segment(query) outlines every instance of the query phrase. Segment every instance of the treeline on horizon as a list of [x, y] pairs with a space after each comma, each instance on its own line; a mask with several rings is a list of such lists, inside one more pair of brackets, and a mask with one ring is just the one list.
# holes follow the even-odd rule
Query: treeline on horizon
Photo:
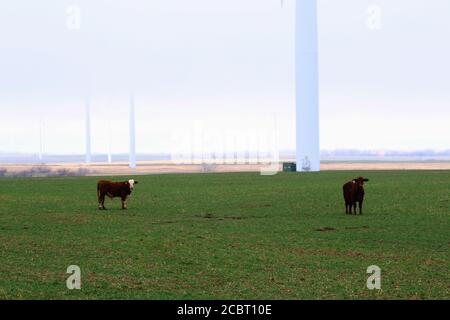
[[14, 178], [21, 177], [57, 177], [78, 176], [84, 176], [92, 172], [84, 168], [80, 168], [72, 170], [64, 168], [53, 170], [51, 168], [44, 165], [40, 165], [42, 166], [37, 166], [27, 169], [15, 171], [10, 171], [5, 168], [0, 168], [0, 177], [10, 177]]

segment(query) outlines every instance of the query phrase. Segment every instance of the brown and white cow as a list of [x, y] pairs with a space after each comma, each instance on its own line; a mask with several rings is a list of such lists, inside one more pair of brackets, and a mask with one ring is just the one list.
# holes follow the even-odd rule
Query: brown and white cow
[[122, 202], [122, 209], [127, 209], [126, 199], [130, 195], [134, 188], [134, 185], [139, 182], [132, 179], [123, 182], [115, 182], [104, 180], [98, 181], [97, 188], [98, 203], [98, 207], [101, 211], [101, 209], [106, 210], [105, 205], [104, 207], [105, 196], [108, 196], [110, 198], [120, 197]]
[[352, 180], [344, 184], [343, 189], [344, 201], [345, 199], [346, 214], [352, 214], [352, 206], [356, 215], [356, 203], [359, 203], [359, 213], [362, 214], [362, 206], [365, 192], [363, 187], [365, 182], [370, 181], [366, 178], [362, 177], [357, 178]]

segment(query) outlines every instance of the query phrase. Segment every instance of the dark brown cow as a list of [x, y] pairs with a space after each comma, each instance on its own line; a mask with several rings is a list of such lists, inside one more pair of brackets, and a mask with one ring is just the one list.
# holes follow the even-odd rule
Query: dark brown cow
[[363, 187], [365, 182], [369, 181], [367, 178], [360, 177], [347, 182], [343, 187], [343, 192], [345, 203], [346, 210], [346, 214], [352, 214], [352, 206], [356, 215], [356, 203], [359, 202], [359, 213], [362, 214], [362, 206], [365, 192]]
[[116, 197], [120, 197], [122, 202], [122, 209], [127, 209], [126, 198], [130, 195], [134, 188], [134, 185], [139, 182], [132, 179], [124, 182], [115, 182], [103, 180], [100, 180], [97, 185], [98, 207], [100, 209], [106, 210], [105, 205], [104, 207], [105, 196], [112, 198]]

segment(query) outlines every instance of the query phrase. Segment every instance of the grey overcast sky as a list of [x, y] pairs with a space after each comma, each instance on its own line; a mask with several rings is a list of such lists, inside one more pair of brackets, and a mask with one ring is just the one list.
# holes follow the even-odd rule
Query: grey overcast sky
[[[55, 0], [2, 0], [0, 7], [0, 152], [38, 152], [40, 123], [44, 123], [45, 151], [49, 153], [82, 153], [84, 149], [84, 100], [90, 95], [92, 108], [92, 152], [105, 152], [111, 135], [113, 152], [122, 152], [128, 149], [128, 97], [131, 90], [136, 94], [137, 152], [170, 152], [176, 137], [189, 135], [200, 127], [210, 140], [205, 148], [213, 148], [215, 138], [231, 133], [242, 137], [271, 127], [275, 117], [278, 123], [280, 149], [295, 149], [294, 40], [294, 0], [285, 0], [282, 8], [279, 0]], [[319, 26], [321, 149], [450, 149], [450, 0], [318, 0]], [[80, 11], [79, 26], [75, 14], [77, 7]]]

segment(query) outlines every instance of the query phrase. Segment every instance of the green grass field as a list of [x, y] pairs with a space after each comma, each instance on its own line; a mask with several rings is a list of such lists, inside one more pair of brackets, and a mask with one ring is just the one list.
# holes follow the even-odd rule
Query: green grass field
[[[379, 172], [326, 172], [305, 174], [283, 173], [270, 177], [254, 173], [170, 175], [141, 176], [126, 211], [120, 210], [120, 200], [106, 200], [107, 211], [97, 210], [95, 177], [59, 178], [0, 179], [0, 299], [450, 299], [449, 259], [450, 237], [450, 171], [415, 172], [405, 171]], [[342, 196], [342, 183], [361, 174], [367, 177], [365, 210], [362, 216], [346, 216]], [[82, 290], [66, 289], [67, 267], [74, 264], [81, 267]], [[381, 290], [368, 290], [366, 268], [377, 264], [382, 270]]]

